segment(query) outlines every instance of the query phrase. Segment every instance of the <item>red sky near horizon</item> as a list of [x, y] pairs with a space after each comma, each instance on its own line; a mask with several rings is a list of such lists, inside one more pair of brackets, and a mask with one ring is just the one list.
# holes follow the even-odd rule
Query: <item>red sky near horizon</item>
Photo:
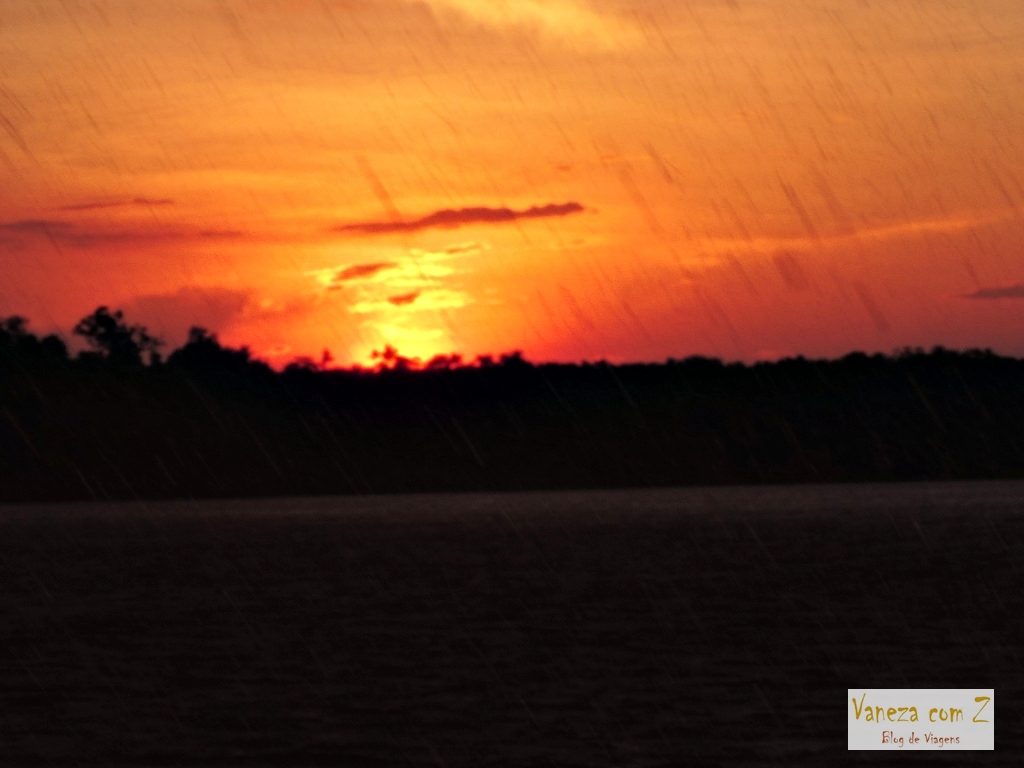
[[1017, 0], [906, 0], [896, 3], [840, 0], [122, 0], [4, 0], [0, 19], [0, 314], [26, 314], [37, 331], [66, 330], [99, 303], [116, 306], [175, 345], [198, 323], [276, 363], [329, 348], [338, 363], [368, 362], [371, 351], [391, 345], [407, 356], [499, 353], [519, 348], [533, 360], [653, 360], [699, 354], [746, 360], [942, 344], [1024, 355], [1024, 4]]

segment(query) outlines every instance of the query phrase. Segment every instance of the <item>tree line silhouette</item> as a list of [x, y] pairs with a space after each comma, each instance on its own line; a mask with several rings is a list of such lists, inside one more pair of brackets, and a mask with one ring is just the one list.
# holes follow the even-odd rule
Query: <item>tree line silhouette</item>
[[831, 482], [1024, 477], [1024, 361], [981, 350], [903, 350], [892, 355], [854, 353], [837, 360], [790, 359], [749, 365], [696, 357], [655, 364], [533, 364], [517, 353], [465, 362], [458, 355], [440, 356], [422, 364], [388, 348], [377, 355], [375, 368], [330, 369], [328, 354], [321, 361], [297, 360], [278, 373], [244, 348], [228, 348], [204, 328], [192, 328], [184, 345], [163, 358], [161, 341], [117, 312], [101, 306], [74, 327], [87, 349], [73, 356], [59, 335], [36, 336], [22, 317], [0, 318], [0, 497], [1, 501], [201, 497], [574, 488], [740, 483]]

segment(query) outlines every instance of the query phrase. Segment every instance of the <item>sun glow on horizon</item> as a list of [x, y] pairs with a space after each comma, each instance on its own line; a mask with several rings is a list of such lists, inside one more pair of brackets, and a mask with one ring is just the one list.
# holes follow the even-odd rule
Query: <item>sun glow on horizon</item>
[[63, 332], [99, 303], [116, 306], [176, 344], [194, 323], [283, 364], [293, 355], [317, 359], [326, 347], [340, 364], [372, 362], [371, 352], [391, 346], [407, 357], [494, 354], [520, 348], [532, 359], [661, 359], [699, 353], [750, 361], [774, 354], [836, 355], [854, 349], [889, 351], [902, 346], [983, 346], [1024, 354], [1024, 270], [1024, 113], [1016, 96], [1024, 66], [1024, 5], [1012, 0], [909, 0], [896, 8], [823, 0], [799, 4], [564, 0], [486, 3], [467, 0], [296, 3], [286, 0], [70, 2], [13, 0], [0, 30], [0, 186], [19, 193], [0, 198], [0, 315], [18, 313]]

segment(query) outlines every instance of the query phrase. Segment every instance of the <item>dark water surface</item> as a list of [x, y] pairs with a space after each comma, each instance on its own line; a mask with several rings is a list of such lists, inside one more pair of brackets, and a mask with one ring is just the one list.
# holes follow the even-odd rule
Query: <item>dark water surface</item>
[[[1024, 484], [982, 483], [195, 502], [0, 508], [0, 765], [571, 766], [1022, 764], [1024, 747], [1019, 700], [1023, 686]], [[919, 755], [846, 752], [847, 687], [996, 687], [996, 752]]]

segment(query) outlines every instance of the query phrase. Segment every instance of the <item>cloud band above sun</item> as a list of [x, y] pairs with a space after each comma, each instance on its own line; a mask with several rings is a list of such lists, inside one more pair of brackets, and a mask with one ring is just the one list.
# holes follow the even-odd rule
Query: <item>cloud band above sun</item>
[[964, 298], [986, 300], [1015, 299], [1024, 299], [1024, 283], [1015, 283], [1017, 284], [995, 287], [983, 288], [964, 296]]
[[452, 229], [475, 224], [499, 224], [531, 219], [562, 217], [584, 212], [584, 208], [579, 202], [572, 201], [564, 203], [540, 205], [518, 210], [505, 207], [496, 208], [479, 206], [454, 209], [442, 209], [416, 219], [407, 221], [371, 221], [340, 225], [332, 228], [334, 232], [357, 234], [383, 234], [412, 232], [435, 228]]

